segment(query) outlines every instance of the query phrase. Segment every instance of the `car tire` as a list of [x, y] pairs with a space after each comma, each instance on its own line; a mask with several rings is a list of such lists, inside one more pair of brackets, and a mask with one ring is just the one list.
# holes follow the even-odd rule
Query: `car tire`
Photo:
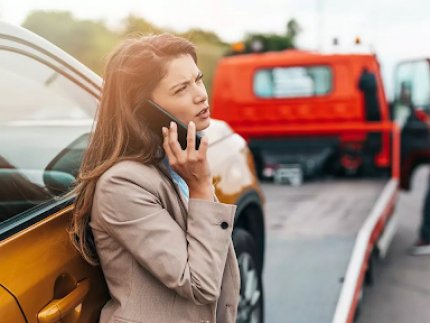
[[264, 323], [264, 312], [263, 289], [262, 278], [258, 271], [257, 256], [257, 247], [253, 238], [246, 230], [239, 228], [234, 230], [232, 237], [240, 272], [241, 281], [240, 296], [236, 323]]

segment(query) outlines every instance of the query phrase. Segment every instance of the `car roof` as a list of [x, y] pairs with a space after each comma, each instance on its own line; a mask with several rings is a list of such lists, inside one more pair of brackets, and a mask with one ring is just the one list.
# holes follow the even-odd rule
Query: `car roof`
[[61, 61], [76, 71], [84, 72], [87, 79], [101, 90], [102, 78], [86, 66], [60, 48], [38, 35], [22, 27], [5, 22], [0, 20], [0, 39], [11, 40], [28, 46], [38, 50]]

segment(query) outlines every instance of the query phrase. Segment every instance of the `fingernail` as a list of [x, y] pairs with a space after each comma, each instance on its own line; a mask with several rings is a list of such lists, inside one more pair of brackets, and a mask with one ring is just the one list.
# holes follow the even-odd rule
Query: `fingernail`
[[190, 121], [189, 124], [190, 127], [193, 123], [193, 121]]
[[170, 123], [170, 127], [173, 127], [174, 126], [174, 122], [172, 120]]

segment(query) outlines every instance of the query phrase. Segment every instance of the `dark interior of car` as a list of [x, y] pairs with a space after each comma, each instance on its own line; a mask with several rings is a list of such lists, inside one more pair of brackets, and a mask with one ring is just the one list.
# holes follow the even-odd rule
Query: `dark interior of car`
[[[76, 139], [52, 159], [44, 170], [25, 169], [17, 168], [4, 158], [0, 156], [0, 223], [16, 215], [21, 213], [70, 191], [76, 179], [89, 138], [89, 134], [84, 134]], [[36, 174], [43, 175], [44, 186], [39, 185], [31, 181], [28, 177]]]

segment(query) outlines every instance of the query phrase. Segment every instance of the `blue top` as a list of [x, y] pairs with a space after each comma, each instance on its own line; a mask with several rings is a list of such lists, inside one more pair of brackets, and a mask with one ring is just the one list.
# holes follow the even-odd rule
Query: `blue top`
[[166, 166], [173, 180], [178, 186], [181, 192], [186, 199], [187, 202], [189, 199], [189, 189], [184, 179], [172, 169], [168, 161], [167, 157], [166, 156], [163, 160], [164, 165]]

